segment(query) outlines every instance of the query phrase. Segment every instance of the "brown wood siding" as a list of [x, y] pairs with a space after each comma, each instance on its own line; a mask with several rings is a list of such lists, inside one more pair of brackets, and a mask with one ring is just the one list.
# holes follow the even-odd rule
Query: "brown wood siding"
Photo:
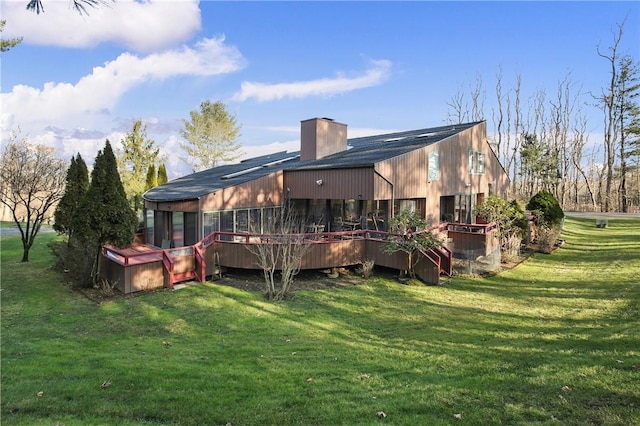
[[377, 164], [376, 167], [380, 174], [393, 182], [395, 190], [394, 199], [401, 199], [424, 198], [426, 195], [427, 173], [427, 161], [426, 148], [421, 148], [406, 154], [383, 161]]
[[[375, 265], [402, 270], [406, 269], [407, 263], [406, 255], [400, 251], [389, 255], [381, 250], [384, 241], [361, 239], [324, 241], [311, 244], [310, 250], [303, 259], [301, 269], [322, 269], [356, 265], [366, 260], [373, 260]], [[141, 291], [169, 286], [169, 275], [165, 273], [162, 261], [126, 265], [107, 257], [103, 257], [102, 274], [110, 283], [115, 283], [118, 290], [126, 294]], [[256, 258], [243, 243], [217, 241], [205, 251], [206, 275], [213, 276], [215, 266], [259, 270]], [[437, 284], [439, 279], [439, 270], [427, 259], [420, 259], [416, 266], [416, 274], [427, 283]], [[186, 256], [174, 256], [174, 273], [178, 274], [193, 271], [195, 267], [194, 257]], [[486, 234], [475, 234], [476, 239]]]
[[438, 284], [440, 279], [440, 272], [437, 266], [432, 263], [429, 259], [423, 257], [419, 259], [414, 268], [414, 270], [417, 276], [424, 281], [431, 284]]
[[[427, 209], [434, 209], [435, 204], [439, 204], [439, 197], [468, 192], [467, 183], [471, 183], [471, 194], [485, 194], [485, 200], [489, 192], [489, 183], [495, 182], [494, 190], [499, 195], [507, 191], [509, 183], [508, 178], [501, 165], [493, 153], [487, 141], [486, 132], [486, 123], [484, 122], [442, 141], [431, 149], [439, 149], [440, 173], [440, 179], [429, 184], [433, 189], [433, 197], [429, 197]], [[485, 174], [469, 174], [469, 150], [482, 151], [485, 155]]]
[[162, 262], [154, 262], [125, 266], [113, 260], [103, 256], [102, 259], [102, 276], [109, 282], [115, 285], [118, 290], [126, 294], [139, 291], [150, 290], [163, 287], [164, 283]]
[[282, 204], [283, 172], [277, 171], [266, 176], [235, 186], [222, 189], [202, 197], [201, 202], [201, 211], [213, 211], [265, 206], [276, 206]]
[[[374, 172], [373, 168], [354, 168], [350, 169], [334, 169], [286, 171], [283, 186], [290, 189], [290, 197], [294, 199], [357, 199], [368, 200], [373, 199], [374, 177]], [[317, 184], [318, 180], [322, 180], [322, 185]]]
[[458, 257], [468, 252], [478, 253], [479, 255], [486, 256], [492, 253], [499, 248], [499, 242], [496, 231], [491, 231], [487, 234], [481, 233], [468, 232], [449, 230], [447, 235], [453, 242], [448, 244], [448, 248]]
[[197, 199], [193, 199], [189, 200], [184, 200], [168, 202], [155, 202], [145, 201], [145, 207], [150, 210], [165, 211], [192, 212], [198, 212], [199, 203]]

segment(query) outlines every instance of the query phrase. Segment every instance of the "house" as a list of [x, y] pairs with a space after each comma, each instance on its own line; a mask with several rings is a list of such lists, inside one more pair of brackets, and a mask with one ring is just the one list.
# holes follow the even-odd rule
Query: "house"
[[[200, 275], [210, 275], [213, 263], [233, 267], [255, 268], [255, 261], [239, 245], [251, 235], [268, 233], [270, 220], [281, 208], [291, 208], [305, 219], [308, 233], [331, 237], [346, 232], [356, 233], [363, 240], [387, 231], [389, 221], [399, 210], [414, 209], [432, 225], [446, 224], [453, 227], [444, 230], [462, 239], [464, 233], [487, 230], [486, 226], [475, 227], [474, 208], [491, 194], [505, 195], [509, 184], [508, 177], [488, 143], [484, 121], [347, 139], [347, 125], [327, 118], [314, 118], [301, 122], [301, 147], [299, 152], [280, 152], [221, 166], [182, 177], [147, 191], [144, 195], [146, 245], [164, 250], [187, 248], [215, 234], [216, 255], [201, 254], [208, 270]], [[367, 244], [350, 242], [346, 246], [340, 238], [328, 238], [334, 245], [325, 244], [324, 252], [319, 248], [303, 266], [309, 268], [345, 266], [358, 261], [345, 253], [376, 256], [376, 265], [385, 263]], [[495, 244], [487, 244], [486, 236], [479, 244], [487, 251], [495, 249]], [[122, 256], [114, 251], [108, 257], [119, 260]]]

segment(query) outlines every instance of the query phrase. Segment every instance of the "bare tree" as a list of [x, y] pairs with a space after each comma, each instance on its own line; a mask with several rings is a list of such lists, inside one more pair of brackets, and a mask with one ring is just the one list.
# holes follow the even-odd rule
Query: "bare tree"
[[20, 232], [23, 245], [23, 253], [22, 262], [29, 262], [29, 252], [42, 225], [53, 213], [52, 209], [64, 194], [66, 171], [67, 167], [65, 162], [54, 157], [54, 148], [29, 144], [24, 138], [17, 142], [18, 137], [14, 134], [5, 149], [0, 160], [0, 201], [9, 208]]
[[607, 87], [602, 89], [602, 93], [597, 98], [603, 112], [605, 160], [605, 176], [602, 211], [608, 212], [613, 210], [612, 190], [614, 177], [614, 171], [616, 156], [616, 145], [618, 137], [618, 130], [616, 112], [617, 98], [616, 94], [619, 77], [619, 54], [618, 49], [623, 35], [624, 22], [617, 25], [617, 32], [614, 32], [613, 39], [613, 45], [608, 48], [609, 53], [603, 53], [599, 46], [597, 49], [597, 54], [608, 62], [610, 69], [610, 74]]
[[[262, 232], [254, 243], [245, 246], [257, 259], [258, 266], [262, 269], [265, 282], [266, 297], [271, 300], [283, 300], [289, 292], [296, 276], [300, 271], [302, 260], [311, 247], [309, 241], [305, 241], [304, 230], [304, 222], [290, 209], [280, 208], [277, 217], [263, 218]], [[252, 224], [251, 229], [260, 230], [259, 224]], [[280, 280], [277, 282], [277, 272], [280, 272]]]
[[454, 124], [465, 123], [468, 119], [468, 107], [465, 103], [464, 98], [464, 94], [460, 89], [456, 93], [447, 104], [451, 109], [453, 111], [448, 113], [448, 122]]

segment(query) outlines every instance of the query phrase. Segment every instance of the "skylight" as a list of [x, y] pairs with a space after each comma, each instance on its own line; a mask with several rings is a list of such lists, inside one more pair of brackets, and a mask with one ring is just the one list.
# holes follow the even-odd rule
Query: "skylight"
[[232, 173], [222, 176], [222, 179], [229, 179], [246, 174], [259, 170], [263, 168], [263, 166], [256, 166], [258, 167], [254, 167], [236, 172]]
[[222, 179], [229, 179], [234, 178], [240, 176], [269, 167], [283, 163], [300, 157], [296, 155], [272, 161], [259, 166], [257, 166], [242, 170], [222, 176]]
[[268, 167], [280, 164], [290, 160], [291, 160], [301, 157], [298, 155], [294, 156], [288, 157], [282, 159], [273, 161], [265, 164], [260, 167]]

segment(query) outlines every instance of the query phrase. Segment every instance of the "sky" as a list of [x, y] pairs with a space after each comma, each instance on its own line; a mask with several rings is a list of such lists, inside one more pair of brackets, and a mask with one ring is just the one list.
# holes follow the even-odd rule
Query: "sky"
[[[56, 156], [67, 160], [79, 152], [90, 166], [107, 138], [116, 150], [123, 136], [132, 130], [134, 121], [140, 119], [147, 127], [147, 134], [161, 147], [170, 180], [189, 173], [192, 168], [182, 161], [179, 132], [191, 111], [198, 110], [202, 101], [223, 101], [241, 126], [240, 142], [245, 158], [284, 150], [299, 151], [300, 121], [316, 117], [328, 117], [348, 125], [348, 138], [446, 125], [456, 93], [468, 93], [481, 80], [486, 112], [495, 106], [496, 75], [501, 71], [503, 88], [514, 88], [517, 74], [521, 76], [523, 99], [542, 90], [553, 97], [560, 82], [568, 77], [581, 97], [591, 139], [597, 142], [602, 132], [602, 112], [596, 108], [590, 93], [600, 93], [610, 75], [609, 63], [596, 52], [608, 52], [619, 24], [624, 23], [624, 33], [618, 51], [640, 60], [640, 1], [572, 2], [479, 1], [471, 2], [301, 2], [141, 1], [119, 0], [80, 16], [67, 0], [42, 0], [45, 10], [39, 15], [26, 10], [27, 0], [0, 0], [0, 17], [7, 22], [1, 38], [23, 37], [23, 42], [1, 56], [0, 114], [3, 147], [16, 133], [32, 142], [56, 147]], [[489, 134], [493, 131], [491, 118], [486, 116]]]

